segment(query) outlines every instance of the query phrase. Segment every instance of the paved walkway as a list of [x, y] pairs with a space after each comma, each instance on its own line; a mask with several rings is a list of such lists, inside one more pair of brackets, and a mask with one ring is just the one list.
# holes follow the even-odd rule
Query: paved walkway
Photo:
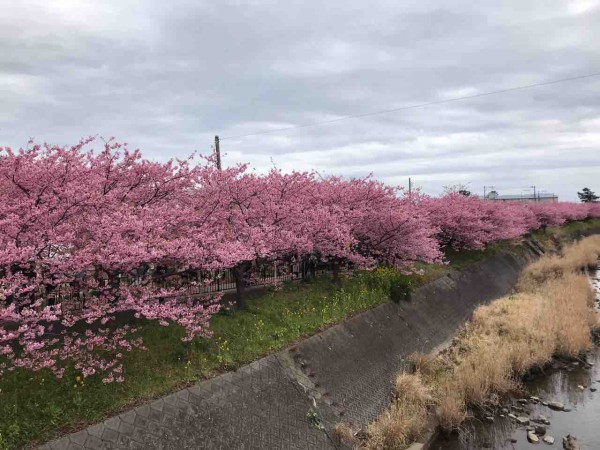
[[[413, 301], [400, 304], [386, 304], [364, 313], [301, 342], [293, 347], [262, 359], [240, 369], [203, 382], [117, 416], [99, 424], [45, 445], [41, 449], [131, 449], [272, 450], [332, 450], [337, 448], [331, 429], [335, 423], [343, 421], [364, 425], [375, 418], [389, 404], [393, 379], [404, 363], [404, 358], [415, 351], [427, 352], [450, 339], [478, 304], [506, 294], [512, 289], [520, 271], [533, 252], [521, 257], [498, 255], [471, 268], [467, 272], [442, 278], [418, 290], [413, 296]], [[311, 412], [317, 413], [317, 420], [310, 422], [307, 416]]]

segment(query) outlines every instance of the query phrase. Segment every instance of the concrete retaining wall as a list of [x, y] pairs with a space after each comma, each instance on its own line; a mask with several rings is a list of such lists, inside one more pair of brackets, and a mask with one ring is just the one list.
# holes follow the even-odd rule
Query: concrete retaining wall
[[386, 304], [356, 316], [292, 347], [230, 373], [203, 382], [48, 444], [43, 448], [62, 449], [97, 449], [102, 448], [267, 450], [272, 449], [321, 450], [338, 448], [330, 429], [339, 421], [366, 424], [380, 414], [389, 403], [393, 377], [402, 367], [407, 356], [415, 351], [428, 352], [450, 339], [478, 305], [507, 294], [511, 291], [523, 267], [541, 251], [535, 246], [527, 246], [516, 254], [502, 253], [469, 267], [461, 273], [454, 272], [419, 289], [413, 294], [411, 302]]

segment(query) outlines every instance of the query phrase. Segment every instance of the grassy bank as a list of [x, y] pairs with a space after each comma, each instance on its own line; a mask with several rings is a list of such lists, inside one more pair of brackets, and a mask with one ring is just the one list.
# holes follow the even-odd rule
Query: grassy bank
[[[361, 444], [368, 450], [390, 450], [401, 449], [419, 437], [432, 421], [447, 429], [457, 428], [467, 417], [471, 408], [498, 404], [504, 394], [519, 387], [520, 376], [533, 366], [543, 365], [554, 355], [575, 356], [591, 346], [591, 330], [598, 326], [598, 315], [594, 307], [594, 294], [586, 276], [580, 272], [582, 268], [596, 265], [600, 250], [600, 236], [592, 236], [565, 248], [561, 255], [551, 255], [543, 257], [526, 268], [521, 277], [516, 294], [498, 300], [477, 309], [471, 322], [466, 325], [450, 348], [438, 355], [414, 355], [415, 373], [399, 373], [395, 385], [395, 399], [386, 412], [367, 428], [369, 439]], [[340, 434], [347, 437], [352, 433], [341, 425]]]
[[[175, 327], [161, 327], [153, 323], [144, 324], [142, 332], [148, 351], [135, 351], [128, 355], [125, 363], [126, 381], [122, 384], [103, 385], [95, 376], [82, 381], [74, 371], [67, 372], [63, 380], [57, 380], [47, 373], [22, 371], [5, 374], [0, 380], [0, 450], [16, 448], [35, 442], [43, 441], [98, 421], [120, 411], [195, 382], [238, 367], [278, 350], [362, 311], [389, 301], [392, 285], [413, 289], [454, 269], [462, 269], [499, 251], [519, 250], [518, 244], [505, 242], [494, 245], [483, 251], [448, 253], [449, 264], [444, 266], [421, 266], [422, 275], [404, 275], [395, 270], [384, 268], [371, 272], [360, 272], [345, 278], [338, 285], [326, 277], [306, 283], [287, 283], [282, 290], [265, 292], [249, 300], [247, 311], [219, 314], [210, 321], [215, 336], [209, 340], [197, 340], [188, 345], [181, 343], [182, 331]], [[584, 229], [600, 225], [600, 221], [584, 223]], [[544, 236], [549, 238], [562, 230], [547, 230]]]

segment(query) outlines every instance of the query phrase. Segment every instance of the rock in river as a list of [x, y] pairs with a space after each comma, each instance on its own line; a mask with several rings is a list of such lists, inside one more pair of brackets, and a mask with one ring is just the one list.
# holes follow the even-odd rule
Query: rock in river
[[528, 432], [527, 434], [527, 438], [529, 442], [533, 444], [537, 444], [539, 443], [539, 439], [537, 435], [536, 434], [532, 432]]
[[555, 441], [554, 437], [550, 436], [546, 436], [543, 438], [543, 442], [547, 443], [545, 444], [553, 445]]
[[546, 425], [550, 425], [550, 421], [548, 420], [546, 416], [542, 415], [541, 415], [537, 418], [536, 422], [539, 423]]
[[570, 435], [567, 435], [567, 436], [563, 438], [563, 449], [566, 450], [581, 450], [581, 449], [580, 445], [575, 437]]
[[559, 411], [563, 411], [564, 409], [564, 404], [560, 402], [556, 401], [551, 401], [553, 402], [548, 402], [548, 407], [554, 410]]
[[527, 425], [530, 423], [530, 419], [528, 417], [522, 416], [516, 417], [516, 422], [520, 425]]

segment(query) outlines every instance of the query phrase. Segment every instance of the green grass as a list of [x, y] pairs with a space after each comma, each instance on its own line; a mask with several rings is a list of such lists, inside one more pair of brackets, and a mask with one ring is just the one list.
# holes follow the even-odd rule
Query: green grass
[[559, 227], [549, 227], [545, 230], [538, 230], [532, 233], [532, 237], [540, 241], [544, 242], [554, 238], [564, 241], [570, 241], [580, 236], [588, 230], [600, 228], [600, 219], [591, 219], [593, 220], [577, 221], [568, 223]]
[[514, 243], [510, 241], [501, 241], [487, 246], [484, 250], [468, 250], [456, 251], [449, 248], [445, 253], [445, 258], [451, 267], [460, 270], [475, 262], [480, 261], [493, 255], [501, 251], [507, 251], [514, 247]]
[[[287, 283], [282, 290], [267, 292], [248, 300], [248, 310], [217, 314], [210, 322], [215, 335], [209, 340], [199, 339], [187, 345], [181, 342], [182, 330], [176, 327], [162, 327], [154, 323], [143, 324], [142, 333], [148, 351], [135, 351], [128, 355], [125, 364], [126, 381], [122, 384], [103, 385], [98, 377], [91, 377], [82, 383], [76, 381], [77, 373], [69, 370], [61, 381], [46, 373], [33, 373], [21, 370], [5, 374], [0, 380], [0, 450], [12, 449], [47, 440], [90, 423], [96, 422], [117, 412], [197, 381], [236, 368], [289, 345], [320, 330], [339, 322], [354, 314], [389, 301], [393, 286], [404, 286], [413, 289], [448, 272], [449, 268], [461, 269], [499, 251], [515, 247], [513, 243], [500, 243], [480, 252], [447, 252], [448, 266], [419, 265], [422, 274], [406, 275], [388, 267], [369, 272], [360, 272], [345, 278], [338, 284], [326, 277], [303, 283]], [[548, 229], [544, 237], [556, 233], [576, 233], [581, 229], [600, 225], [600, 220], [581, 224], [569, 224], [566, 231]]]

